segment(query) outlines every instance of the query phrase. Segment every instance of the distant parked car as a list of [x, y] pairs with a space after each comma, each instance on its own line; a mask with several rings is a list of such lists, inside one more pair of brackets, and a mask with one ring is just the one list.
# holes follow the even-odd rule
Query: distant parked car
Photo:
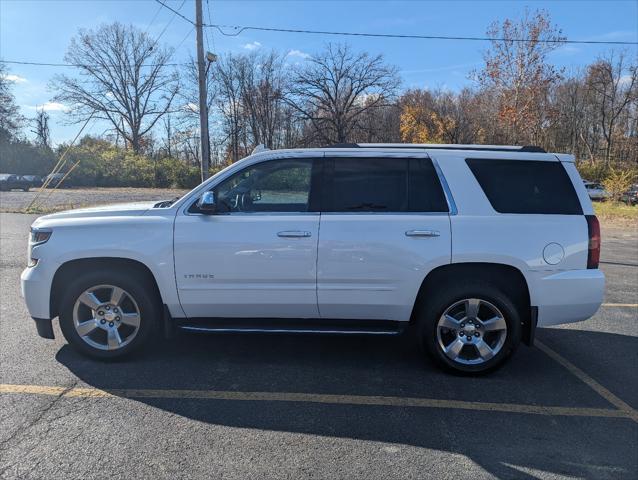
[[622, 194], [621, 199], [621, 200], [629, 205], [638, 205], [638, 184], [635, 184], [631, 186], [629, 190]]
[[[43, 184], [46, 184], [47, 188], [53, 188], [58, 186], [64, 177], [64, 173], [53, 173], [55, 174], [50, 174], [43, 178]], [[69, 181], [68, 176], [64, 181], [63, 185], [67, 187], [69, 186]], [[45, 183], [47, 183], [48, 180], [48, 184]]]
[[37, 175], [24, 175], [21, 177], [29, 182], [32, 188], [36, 188], [41, 186], [42, 184], [42, 177]]
[[600, 183], [584, 181], [584, 185], [591, 200], [603, 200], [607, 199], [610, 195], [609, 194]]
[[10, 174], [0, 174], [0, 190], [4, 191], [8, 191], [16, 189], [19, 189], [24, 191], [28, 191], [31, 186], [31, 183], [23, 177], [18, 175]]

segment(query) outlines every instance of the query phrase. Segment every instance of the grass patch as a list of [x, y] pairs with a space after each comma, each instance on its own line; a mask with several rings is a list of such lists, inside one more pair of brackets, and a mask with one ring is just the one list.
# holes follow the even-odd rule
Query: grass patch
[[631, 206], [626, 204], [609, 201], [602, 202], [594, 202], [593, 206], [596, 214], [602, 223], [612, 223], [637, 226], [638, 224], [638, 205]]

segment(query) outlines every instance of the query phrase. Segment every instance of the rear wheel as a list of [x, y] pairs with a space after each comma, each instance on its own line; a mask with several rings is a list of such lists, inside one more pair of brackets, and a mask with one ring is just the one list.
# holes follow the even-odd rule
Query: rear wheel
[[420, 335], [423, 346], [428, 353], [437, 363], [445, 368], [464, 373], [483, 373], [497, 368], [511, 355], [521, 341], [521, 322], [517, 307], [508, 296], [496, 287], [488, 285], [467, 285], [441, 289], [428, 298], [420, 319]]
[[142, 347], [148, 340], [160, 315], [159, 301], [153, 287], [143, 276], [109, 270], [101, 272], [92, 272], [82, 275], [71, 283], [67, 288], [60, 305], [60, 327], [66, 339], [74, 348], [94, 358], [111, 359], [122, 357]]

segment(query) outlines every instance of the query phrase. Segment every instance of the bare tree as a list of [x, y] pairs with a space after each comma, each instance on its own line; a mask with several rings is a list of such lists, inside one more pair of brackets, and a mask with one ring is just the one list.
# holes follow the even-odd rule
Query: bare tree
[[43, 109], [41, 109], [36, 112], [36, 116], [33, 120], [34, 129], [30, 131], [36, 135], [36, 143], [40, 146], [47, 148], [50, 148], [50, 143], [49, 114]]
[[246, 126], [243, 120], [242, 82], [240, 72], [241, 57], [230, 54], [216, 61], [213, 75], [215, 82], [216, 106], [223, 120], [223, 129], [226, 139], [229, 143], [230, 157], [233, 162], [238, 160], [246, 147], [245, 142]]
[[586, 81], [595, 103], [598, 115], [598, 120], [605, 142], [605, 163], [609, 165], [613, 142], [618, 122], [622, 114], [626, 112], [629, 106], [638, 100], [638, 65], [627, 65], [626, 55], [622, 53], [616, 54], [612, 52], [589, 66]]
[[158, 47], [153, 39], [136, 27], [115, 23], [101, 26], [96, 30], [80, 30], [77, 36], [72, 39], [64, 59], [79, 69], [79, 76], [57, 75], [53, 81], [53, 88], [58, 91], [55, 100], [69, 104], [71, 117], [76, 122], [84, 121], [91, 116], [108, 121], [125, 139], [136, 153], [141, 150], [143, 137], [151, 131], [159, 119], [169, 111], [179, 87], [177, 73], [169, 70], [167, 64], [172, 53], [170, 49]]
[[343, 143], [347, 141], [366, 111], [391, 102], [396, 93], [400, 80], [394, 67], [385, 64], [382, 55], [372, 56], [365, 52], [353, 53], [347, 45], [328, 44], [324, 51], [312, 57], [295, 72], [288, 100], [302, 118], [310, 122], [318, 136], [325, 143]]
[[5, 63], [0, 62], [0, 138], [5, 139], [9, 139], [15, 137], [22, 126], [24, 119], [20, 113], [19, 108], [15, 103], [15, 99], [11, 91], [12, 81], [9, 76]]
[[238, 69], [244, 113], [254, 145], [263, 144], [270, 148], [285, 146], [280, 130], [285, 105], [283, 99], [287, 88], [286, 75], [286, 69], [282, 55], [273, 51], [265, 54], [256, 52], [241, 58]]

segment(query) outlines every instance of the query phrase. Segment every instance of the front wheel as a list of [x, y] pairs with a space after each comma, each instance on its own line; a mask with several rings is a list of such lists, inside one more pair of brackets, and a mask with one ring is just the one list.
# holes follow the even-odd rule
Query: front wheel
[[142, 347], [152, 334], [160, 311], [155, 291], [146, 279], [134, 274], [108, 270], [101, 272], [90, 272], [76, 278], [67, 288], [60, 305], [60, 327], [66, 339], [74, 348], [91, 357], [102, 359], [113, 359], [122, 357]]
[[421, 315], [420, 334], [424, 348], [437, 363], [445, 368], [461, 373], [485, 373], [498, 367], [511, 355], [521, 341], [521, 322], [517, 307], [504, 293], [497, 288], [487, 285], [470, 285], [441, 290], [433, 295], [433, 299], [426, 299], [426, 305]]

